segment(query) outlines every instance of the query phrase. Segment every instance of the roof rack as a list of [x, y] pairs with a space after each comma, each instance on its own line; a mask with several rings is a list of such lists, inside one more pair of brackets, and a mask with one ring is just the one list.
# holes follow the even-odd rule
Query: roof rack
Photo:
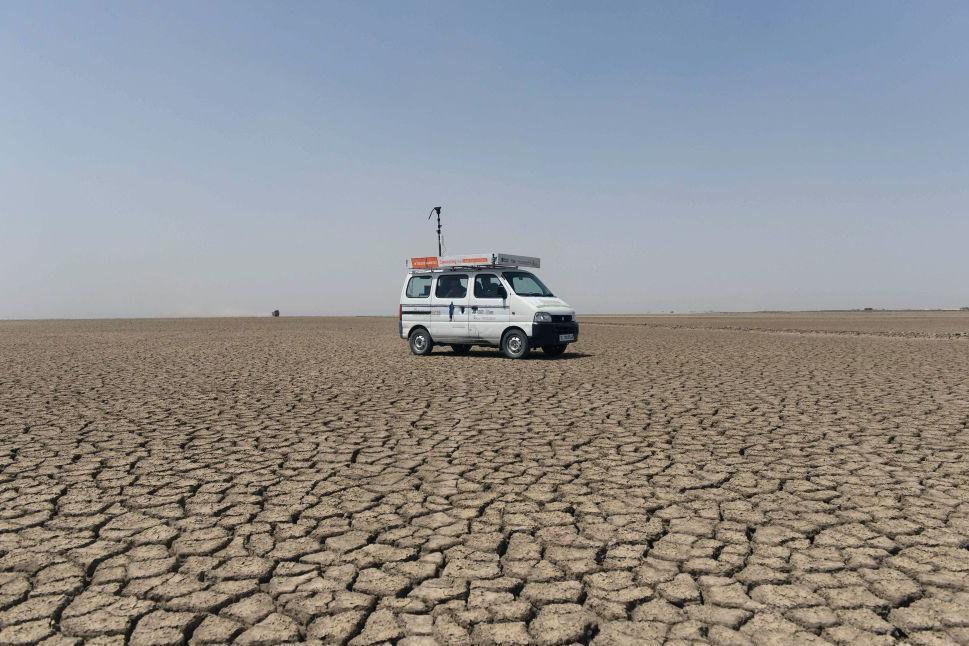
[[502, 253], [492, 252], [490, 253], [444, 256], [413, 257], [406, 260], [407, 269], [426, 270], [439, 270], [457, 268], [472, 268], [521, 267], [540, 268], [540, 258]]

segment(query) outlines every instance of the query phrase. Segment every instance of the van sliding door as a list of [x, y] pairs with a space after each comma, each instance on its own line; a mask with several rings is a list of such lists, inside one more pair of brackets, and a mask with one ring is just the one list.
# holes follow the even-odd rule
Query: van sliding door
[[431, 302], [430, 333], [435, 342], [453, 342], [460, 343], [467, 342], [469, 333], [468, 327], [470, 310], [469, 305], [469, 275], [463, 274], [442, 273], [438, 275], [435, 285], [434, 292]]

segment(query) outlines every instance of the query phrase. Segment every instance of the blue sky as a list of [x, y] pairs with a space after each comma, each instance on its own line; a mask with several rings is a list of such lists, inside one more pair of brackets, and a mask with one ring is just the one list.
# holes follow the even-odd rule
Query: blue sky
[[502, 251], [542, 256], [544, 281], [585, 313], [879, 307], [956, 307], [969, 304], [969, 3], [537, 3], [97, 3], [5, 3], [0, 13], [0, 318], [264, 314], [394, 314], [406, 257], [435, 251], [434, 227], [423, 219], [432, 205], [443, 204], [447, 247], [453, 252]]

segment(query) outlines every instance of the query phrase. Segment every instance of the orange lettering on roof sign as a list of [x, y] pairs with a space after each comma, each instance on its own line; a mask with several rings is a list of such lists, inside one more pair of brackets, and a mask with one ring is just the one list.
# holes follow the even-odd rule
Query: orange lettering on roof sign
[[438, 257], [413, 257], [411, 260], [412, 267], [416, 269], [433, 269], [438, 267]]
[[470, 258], [463, 258], [461, 262], [468, 263], [486, 263], [490, 261], [490, 258], [478, 257], [474, 257]]

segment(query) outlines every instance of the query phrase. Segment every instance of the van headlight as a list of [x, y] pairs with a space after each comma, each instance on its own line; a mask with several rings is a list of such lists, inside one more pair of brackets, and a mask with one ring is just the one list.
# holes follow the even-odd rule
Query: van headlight
[[546, 312], [536, 312], [533, 321], [536, 323], [550, 323], [552, 320], [552, 315]]

